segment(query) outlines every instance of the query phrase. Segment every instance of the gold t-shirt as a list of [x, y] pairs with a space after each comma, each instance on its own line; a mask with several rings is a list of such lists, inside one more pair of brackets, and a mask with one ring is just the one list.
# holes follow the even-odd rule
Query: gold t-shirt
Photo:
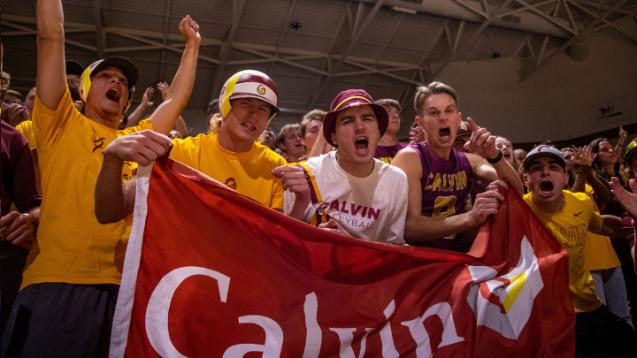
[[[130, 219], [104, 225], [98, 223], [94, 211], [94, 194], [96, 181], [103, 159], [102, 152], [112, 140], [121, 135], [129, 134], [142, 129], [153, 129], [150, 122], [120, 131], [103, 125], [81, 114], [74, 105], [67, 87], [57, 109], [48, 108], [36, 97], [33, 113], [33, 126], [37, 147], [43, 197], [36, 243], [30, 251], [24, 271], [22, 287], [41, 282], [59, 282], [79, 284], [119, 284], [128, 236], [125, 235], [130, 225]], [[124, 163], [123, 180], [133, 177], [135, 166], [131, 163]]]
[[[589, 231], [587, 237], [584, 249], [585, 262], [587, 267], [590, 271], [603, 270], [613, 268], [620, 266], [620, 262], [608, 236], [606, 236], [595, 234]], [[585, 189], [586, 194], [593, 199], [594, 192], [593, 188], [588, 184], [586, 184]], [[595, 206], [595, 210], [599, 212], [597, 206]]]
[[35, 134], [33, 130], [33, 124], [32, 120], [25, 120], [27, 121], [20, 122], [16, 127], [16, 129], [22, 133], [24, 135], [28, 142], [31, 150], [35, 150], [37, 146], [35, 138]]
[[585, 264], [584, 249], [588, 231], [599, 232], [603, 225], [603, 219], [595, 209], [595, 205], [592, 199], [585, 193], [574, 193], [563, 190], [564, 206], [561, 211], [554, 213], [546, 213], [539, 210], [532, 202], [532, 193], [525, 194], [524, 199], [533, 211], [538, 216], [553, 235], [567, 251], [569, 264], [569, 288], [572, 302], [575, 312], [589, 312], [599, 307], [602, 303], [595, 291], [595, 285], [588, 269]]
[[234, 189], [241, 194], [251, 198], [265, 206], [273, 209], [282, 210], [283, 206], [283, 187], [279, 179], [275, 178], [272, 173], [273, 168], [286, 164], [285, 159], [264, 145], [255, 142], [248, 152], [238, 153], [227, 150], [218, 143], [218, 135], [215, 131], [210, 133], [182, 139], [174, 139], [170, 157], [189, 166], [194, 168]]

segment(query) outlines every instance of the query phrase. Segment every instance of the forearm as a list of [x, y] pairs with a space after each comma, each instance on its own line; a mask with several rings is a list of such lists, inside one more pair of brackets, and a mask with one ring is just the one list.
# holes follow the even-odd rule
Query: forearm
[[429, 241], [442, 238], [454, 234], [468, 230], [476, 226], [476, 224], [472, 223], [469, 213], [454, 215], [443, 219], [439, 219], [421, 215], [408, 216], [406, 221], [405, 230], [405, 238], [408, 243], [413, 243]]
[[160, 133], [167, 134], [174, 126], [180, 114], [187, 104], [191, 95], [196, 73], [197, 62], [199, 50], [199, 44], [190, 42], [186, 44], [179, 67], [174, 77], [166, 99], [153, 114], [152, 120], [154, 129]]
[[588, 177], [588, 181], [594, 191], [597, 198], [597, 204], [600, 210], [603, 210], [608, 203], [612, 201], [612, 194], [607, 186], [602, 182], [600, 178], [591, 171]]
[[491, 165], [495, 168], [499, 178], [503, 180], [513, 187], [520, 195], [524, 194], [524, 186], [518, 174], [512, 166], [505, 160], [501, 159], [496, 163]]
[[148, 108], [148, 106], [142, 101], [128, 117], [128, 120], [127, 127], [129, 127], [137, 125], [142, 118], [144, 114]]
[[583, 170], [585, 169], [577, 168], [575, 170], [574, 183], [571, 189], [572, 192], [585, 192], [585, 187], [588, 175], [589, 174]]
[[66, 80], [64, 50], [64, 18], [62, 5], [59, 0], [41, 0], [37, 2], [37, 44], [38, 48], [37, 53], [37, 69], [36, 80], [37, 94], [43, 104], [49, 108], [56, 108], [64, 93], [66, 85]]
[[122, 181], [122, 170], [123, 162], [105, 153], [103, 162], [98, 176], [95, 189], [95, 213], [99, 223], [103, 224], [116, 222], [126, 217], [132, 210], [132, 203], [128, 203], [126, 198]]

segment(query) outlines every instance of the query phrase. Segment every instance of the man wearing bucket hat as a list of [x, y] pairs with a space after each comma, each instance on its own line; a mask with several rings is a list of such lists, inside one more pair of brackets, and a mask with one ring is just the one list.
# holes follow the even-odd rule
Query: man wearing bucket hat
[[634, 333], [629, 323], [610, 311], [596, 294], [594, 281], [585, 264], [584, 255], [584, 248], [588, 231], [603, 235], [611, 236], [621, 232], [622, 225], [619, 217], [607, 215], [602, 216], [597, 212], [592, 198], [585, 193], [574, 193], [564, 189], [568, 182], [565, 160], [561, 151], [551, 145], [539, 145], [530, 151], [522, 163], [523, 176], [530, 193], [524, 195], [524, 200], [567, 252], [569, 265], [569, 287], [571, 302], [576, 314], [576, 355], [584, 357], [599, 357], [603, 356], [622, 357], [635, 356]]
[[[138, 78], [137, 68], [124, 58], [109, 58], [96, 61], [82, 72], [79, 94], [85, 103], [83, 114], [74, 106], [67, 84], [65, 66], [63, 11], [61, 1], [38, 1], [37, 8], [37, 58], [36, 99], [33, 112], [33, 122], [40, 168], [43, 197], [37, 239], [28, 256], [21, 289], [15, 302], [2, 341], [2, 356], [18, 356], [33, 357], [66, 355], [99, 357], [107, 355], [112, 318], [119, 285], [130, 222], [122, 221], [109, 225], [100, 225], [94, 212], [94, 195], [97, 173], [105, 157], [104, 148], [118, 136], [128, 133], [115, 130], [122, 115], [130, 104], [132, 90]], [[197, 23], [187, 15], [178, 25], [185, 41], [184, 52], [171, 89], [170, 98], [151, 115], [152, 125], [156, 131], [168, 132], [189, 99], [195, 75], [200, 39]], [[123, 175], [121, 161], [119, 181], [133, 174], [131, 164], [125, 164]]]
[[299, 166], [286, 166], [275, 169], [275, 174], [280, 178], [286, 188], [285, 199], [285, 214], [320, 227], [332, 228], [364, 240], [404, 244], [403, 235], [407, 205], [407, 181], [404, 173], [399, 169], [374, 158], [378, 142], [388, 126], [388, 115], [383, 107], [374, 103], [370, 95], [363, 89], [349, 89], [339, 93], [332, 102], [323, 124], [323, 136], [337, 150], [309, 159], [306, 163]]
[[[469, 154], [453, 149], [461, 122], [461, 115], [458, 110], [456, 92], [449, 86], [440, 82], [433, 82], [427, 86], [422, 86], [417, 89], [414, 102], [417, 123], [426, 131], [426, 141], [415, 144], [399, 152], [392, 163], [403, 170], [407, 174], [409, 185], [409, 201], [405, 235], [408, 243], [456, 251], [468, 251], [474, 237], [472, 230], [476, 229], [491, 215], [496, 213], [502, 197], [497, 190], [498, 178], [503, 179], [521, 193], [524, 188], [515, 170], [504, 160], [495, 146], [495, 137], [485, 128], [478, 127], [470, 118], [467, 122], [467, 128], [471, 133], [468, 145]], [[477, 195], [474, 202], [471, 197], [472, 189], [478, 180], [487, 185], [493, 183], [488, 190]]]

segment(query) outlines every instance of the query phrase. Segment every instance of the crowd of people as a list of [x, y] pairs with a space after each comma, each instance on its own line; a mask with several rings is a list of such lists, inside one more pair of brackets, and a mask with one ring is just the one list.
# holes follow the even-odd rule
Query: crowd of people
[[[253, 70], [239, 71], [226, 80], [217, 99], [208, 105], [209, 132], [192, 135], [180, 114], [189, 101], [195, 79], [201, 38], [197, 22], [186, 15], [178, 26], [184, 42], [182, 59], [171, 83], [158, 82], [145, 89], [139, 107], [129, 110], [139, 75], [137, 67], [127, 59], [116, 57], [100, 59], [85, 67], [65, 58], [62, 4], [59, 0], [37, 2], [38, 65], [35, 86], [24, 95], [10, 87], [10, 75], [2, 71], [1, 146], [2, 167], [0, 237], [0, 355], [5, 356], [49, 356], [53, 352], [73, 356], [106, 356], [135, 197], [136, 169], [166, 155], [201, 172], [269, 208], [312, 225], [363, 240], [468, 252], [478, 229], [502, 204], [506, 187], [519, 193], [566, 251], [569, 261], [569, 289], [575, 317], [576, 353], [578, 357], [636, 356], [637, 288], [634, 232], [637, 210], [637, 139], [626, 141], [629, 135], [621, 129], [617, 138], [597, 138], [587, 146], [558, 148], [542, 142], [527, 152], [460, 113], [460, 95], [449, 85], [438, 81], [418, 87], [414, 95], [415, 119], [406, 140], [399, 139], [402, 106], [395, 99], [374, 99], [365, 89], [346, 89], [337, 94], [327, 109], [311, 109], [296, 123], [283, 125], [277, 134], [271, 127], [278, 112], [278, 86], [268, 74]], [[155, 101], [154, 91], [161, 93], [161, 101]]]

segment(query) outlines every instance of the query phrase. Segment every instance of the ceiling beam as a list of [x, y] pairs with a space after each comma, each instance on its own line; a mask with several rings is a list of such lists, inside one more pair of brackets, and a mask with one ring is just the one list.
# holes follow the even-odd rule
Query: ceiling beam
[[557, 49], [548, 54], [542, 61], [538, 61], [538, 65], [533, 69], [525, 73], [521, 76], [520, 80], [525, 80], [538, 71], [539, 68], [544, 65], [552, 58], [556, 55], [563, 52], [570, 46], [577, 41], [590, 35], [595, 29], [597, 25], [605, 19], [626, 2], [626, 0], [617, 0], [613, 6], [608, 8], [604, 11], [602, 15], [598, 16], [582, 31], [576, 36], [574, 36], [563, 44]]
[[230, 51], [232, 48], [233, 44], [245, 6], [246, 2], [245, 0], [232, 0], [231, 5], [232, 6], [231, 21], [230, 27], [226, 36], [220, 48], [219, 63], [214, 75], [210, 90], [210, 100], [217, 98], [224, 80], [225, 80], [224, 75]]
[[[279, 58], [279, 49], [282, 45], [286, 35], [288, 29], [291, 25], [291, 18], [295, 8], [296, 4], [296, 0], [290, 0], [288, 7], [287, 15], [279, 34], [278, 38], [276, 42], [276, 48], [275, 57]], [[268, 73], [273, 73], [274, 65], [279, 61], [272, 61], [269, 69]]]
[[[162, 43], [164, 46], [168, 45], [168, 34], [169, 30], [170, 16], [172, 5], [172, 0], [166, 0], [164, 8], [164, 12], [162, 28], [162, 32], [163, 36]], [[157, 75], [158, 79], [166, 81], [167, 76], [165, 76], [165, 69], [166, 55], [167, 51], [163, 47], [160, 56], [160, 62], [159, 71]]]
[[[606, 27], [611, 27], [619, 33], [624, 36], [634, 44], [637, 44], [637, 38], [620, 28], [612, 22], [608, 20], [604, 17], [601, 17], [597, 14], [576, 2], [571, 0], [565, 0], [566, 3], [570, 4], [578, 9], [583, 12], [591, 16], [595, 19], [601, 21], [604, 25], [599, 26], [594, 28], [591, 32], [592, 33], [596, 32]], [[619, 19], [623, 19], [637, 16], [637, 14], [627, 15]]]
[[106, 39], [105, 33], [103, 29], [103, 22], [102, 9], [103, 0], [93, 0], [93, 18], [95, 25], [96, 29], [95, 33], [96, 39], [96, 53], [98, 59], [104, 58], [104, 51]]
[[314, 107], [315, 105], [322, 96], [327, 88], [330, 81], [335, 73], [339, 70], [343, 63], [347, 58], [350, 52], [356, 45], [362, 35], [367, 29], [382, 6], [385, 0], [377, 0], [370, 12], [366, 15], [363, 23], [359, 27], [360, 19], [358, 18], [362, 17], [362, 11], [360, 7], [357, 13], [357, 20], [354, 22], [355, 26], [355, 30], [352, 35], [352, 37], [345, 50], [340, 54], [336, 64], [332, 66], [326, 78], [323, 78], [321, 84], [313, 94], [310, 100], [308, 107]]

